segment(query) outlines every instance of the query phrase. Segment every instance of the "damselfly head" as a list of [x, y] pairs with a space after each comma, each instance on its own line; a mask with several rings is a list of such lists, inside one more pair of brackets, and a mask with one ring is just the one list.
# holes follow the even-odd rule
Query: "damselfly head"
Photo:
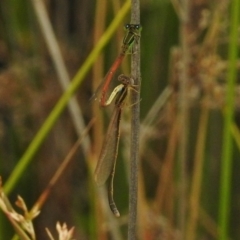
[[139, 24], [125, 24], [124, 29], [127, 31], [141, 31], [142, 30], [142, 26]]

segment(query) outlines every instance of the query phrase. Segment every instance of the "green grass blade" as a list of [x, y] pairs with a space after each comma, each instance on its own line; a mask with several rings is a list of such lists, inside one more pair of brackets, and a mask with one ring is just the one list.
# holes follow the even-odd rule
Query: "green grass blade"
[[231, 4], [230, 34], [229, 51], [228, 60], [229, 58], [229, 65], [227, 79], [227, 92], [226, 105], [224, 115], [223, 143], [222, 154], [221, 172], [220, 191], [219, 217], [219, 239], [224, 240], [228, 239], [229, 220], [230, 208], [231, 204], [230, 203], [232, 172], [232, 154], [233, 144], [231, 130], [233, 119], [234, 112], [235, 90], [235, 86], [237, 70], [236, 66], [237, 62], [238, 52], [238, 28], [240, 9], [240, 0], [233, 0]]

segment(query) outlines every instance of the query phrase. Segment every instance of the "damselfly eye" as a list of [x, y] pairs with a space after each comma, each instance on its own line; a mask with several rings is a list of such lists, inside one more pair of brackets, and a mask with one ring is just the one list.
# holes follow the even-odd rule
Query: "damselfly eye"
[[130, 28], [130, 24], [126, 24], [124, 27], [125, 30], [128, 30]]
[[136, 24], [135, 27], [135, 29], [141, 31], [142, 30], [142, 26], [140, 24]]

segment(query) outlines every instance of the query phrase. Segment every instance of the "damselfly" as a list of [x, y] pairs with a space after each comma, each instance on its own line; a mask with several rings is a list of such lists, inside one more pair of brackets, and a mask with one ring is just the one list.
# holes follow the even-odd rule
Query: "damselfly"
[[105, 103], [105, 105], [109, 105], [116, 96], [115, 106], [113, 114], [111, 118], [105, 139], [103, 143], [100, 155], [95, 172], [95, 180], [98, 185], [103, 185], [110, 176], [110, 180], [108, 188], [108, 196], [110, 209], [111, 209], [115, 216], [119, 217], [120, 215], [113, 198], [113, 183], [115, 171], [117, 155], [118, 153], [119, 138], [120, 134], [119, 129], [121, 117], [122, 110], [128, 91], [133, 84], [133, 79], [122, 74], [117, 79], [122, 83], [116, 87], [111, 94], [109, 98]]

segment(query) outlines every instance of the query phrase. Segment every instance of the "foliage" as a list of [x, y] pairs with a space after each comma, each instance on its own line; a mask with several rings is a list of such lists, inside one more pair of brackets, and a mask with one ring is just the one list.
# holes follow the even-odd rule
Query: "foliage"
[[[124, 35], [122, 26], [129, 21], [130, 1], [77, 1], [52, 0], [48, 1], [10, 1], [0, 2], [0, 142], [0, 175], [3, 180], [0, 199], [0, 239], [9, 239], [16, 234], [23, 239], [55, 239], [51, 233], [57, 222], [66, 222], [62, 226], [58, 223], [57, 228], [60, 239], [125, 239], [128, 215], [128, 182], [130, 142], [130, 102], [124, 109], [121, 124], [121, 134], [114, 188], [114, 198], [122, 216], [117, 220], [109, 210], [106, 189], [97, 187], [92, 178], [112, 108], [99, 109], [97, 101], [88, 101], [119, 53]], [[239, 162], [240, 133], [239, 128], [239, 75], [237, 31], [239, 25], [239, 0], [204, 1], [148, 0], [141, 1], [141, 22], [143, 29], [141, 35], [141, 124], [138, 208], [138, 239], [237, 239], [239, 235]], [[130, 56], [126, 56], [118, 73], [130, 74]], [[18, 198], [23, 214], [18, 213], [10, 204], [19, 195], [23, 196]], [[74, 233], [72, 228], [68, 231], [67, 226], [75, 226]], [[29, 211], [27, 205], [33, 207]]]

